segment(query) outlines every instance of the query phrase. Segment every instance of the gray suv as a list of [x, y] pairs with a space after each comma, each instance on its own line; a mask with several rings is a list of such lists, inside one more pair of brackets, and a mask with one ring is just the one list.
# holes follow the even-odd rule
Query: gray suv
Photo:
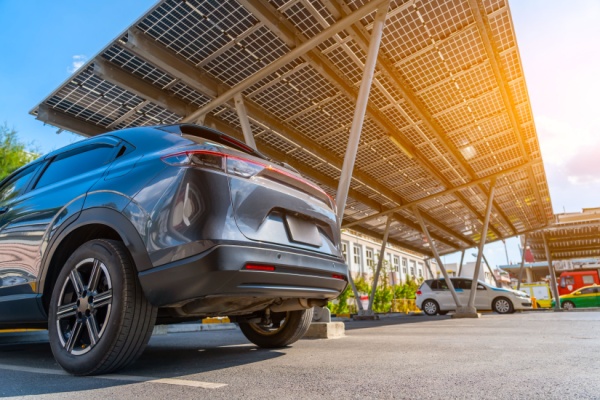
[[48, 327], [52, 352], [63, 369], [78, 375], [108, 373], [133, 362], [144, 350], [154, 325], [192, 320], [210, 316], [230, 316], [249, 340], [262, 347], [282, 347], [297, 341], [307, 330], [312, 318], [312, 307], [321, 306], [344, 290], [348, 282], [347, 269], [340, 252], [340, 232], [333, 201], [323, 190], [294, 171], [271, 160], [237, 140], [211, 129], [190, 124], [126, 129], [90, 138], [49, 154], [15, 172], [0, 183], [0, 328]]

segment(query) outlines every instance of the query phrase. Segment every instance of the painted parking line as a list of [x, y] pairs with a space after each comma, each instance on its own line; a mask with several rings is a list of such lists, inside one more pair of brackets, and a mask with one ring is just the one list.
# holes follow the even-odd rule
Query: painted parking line
[[[193, 387], [209, 389], [216, 389], [227, 386], [228, 384], [197, 381], [173, 378], [159, 378], [138, 376], [113, 374], [93, 376], [91, 378], [110, 380], [146, 383], [152, 383], [172, 385]], [[72, 376], [65, 371], [56, 369], [38, 368], [4, 364], [0, 364], [0, 369], [23, 372], [57, 375]]]

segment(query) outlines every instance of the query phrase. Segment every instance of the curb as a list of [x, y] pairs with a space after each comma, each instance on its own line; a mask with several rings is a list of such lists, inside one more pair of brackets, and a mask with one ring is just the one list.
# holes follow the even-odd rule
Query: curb
[[164, 335], [172, 333], [184, 333], [191, 332], [210, 331], [229, 330], [233, 330], [237, 329], [237, 325], [233, 323], [180, 323], [182, 324], [163, 325], [159, 325], [154, 327], [152, 335]]

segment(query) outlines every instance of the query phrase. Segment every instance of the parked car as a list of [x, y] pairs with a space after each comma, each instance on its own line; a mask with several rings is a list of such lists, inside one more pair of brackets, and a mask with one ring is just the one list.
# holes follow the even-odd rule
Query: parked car
[[519, 289], [529, 295], [532, 299], [535, 298], [537, 308], [550, 308], [551, 306], [552, 294], [548, 283], [522, 283]]
[[581, 270], [575, 271], [571, 270], [567, 271], [563, 271], [560, 275], [558, 288], [559, 292], [559, 296], [569, 294], [583, 287], [596, 284], [596, 285], [600, 284], [599, 269], [590, 269], [588, 270]]
[[225, 315], [237, 323], [248, 339], [261, 347], [282, 347], [298, 341], [310, 326], [313, 306], [322, 306], [342, 292], [347, 284], [347, 269], [340, 251], [340, 233], [333, 200], [318, 186], [231, 137], [205, 127], [186, 125], [134, 128], [97, 136], [57, 150], [27, 165], [0, 182], [0, 328], [48, 327], [51, 348], [58, 363], [67, 371], [79, 375], [107, 373], [131, 363], [141, 354], [155, 325]]
[[[583, 287], [569, 294], [560, 296], [561, 307], [568, 310], [576, 308], [600, 307], [600, 286], [594, 284], [594, 285]], [[557, 303], [552, 299], [552, 308]]]
[[[492, 310], [501, 314], [512, 313], [516, 310], [530, 309], [532, 305], [530, 297], [526, 293], [510, 289], [493, 287], [481, 281], [478, 281], [475, 299], [475, 306], [477, 310]], [[456, 310], [456, 305], [453, 297], [444, 279], [431, 279], [423, 282], [416, 294], [416, 305], [428, 315], [445, 315], [447, 312]], [[451, 278], [452, 284], [462, 305], [466, 305], [470, 296], [472, 279], [462, 278]]]

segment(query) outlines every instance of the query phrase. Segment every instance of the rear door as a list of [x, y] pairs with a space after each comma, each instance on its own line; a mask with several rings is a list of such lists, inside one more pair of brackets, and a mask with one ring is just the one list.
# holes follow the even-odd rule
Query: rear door
[[577, 308], [596, 307], [597, 305], [597, 288], [584, 288], [574, 293], [575, 297], [573, 299]]
[[20, 240], [8, 240], [5, 236], [7, 231], [6, 226], [10, 224], [11, 209], [27, 191], [36, 174], [43, 164], [38, 162], [24, 168], [5, 180], [0, 187], [0, 299], [5, 296], [12, 295], [30, 294], [35, 293], [31, 284], [35, 282], [35, 276], [32, 272], [32, 267], [35, 254], [28, 250], [27, 236]]
[[5, 211], [2, 216], [0, 231], [0, 274], [10, 272], [12, 278], [8, 280], [8, 285], [4, 277], [1, 290], [4, 294], [18, 290], [17, 285], [28, 285], [32, 288], [40, 273], [41, 261], [48, 239], [64, 221], [75, 215], [81, 210], [88, 190], [105, 172], [115, 155], [115, 150], [119, 140], [108, 137], [102, 137], [83, 142], [80, 146], [73, 146], [68, 151], [49, 157], [36, 169], [33, 181], [29, 183], [29, 189], [4, 204]]

